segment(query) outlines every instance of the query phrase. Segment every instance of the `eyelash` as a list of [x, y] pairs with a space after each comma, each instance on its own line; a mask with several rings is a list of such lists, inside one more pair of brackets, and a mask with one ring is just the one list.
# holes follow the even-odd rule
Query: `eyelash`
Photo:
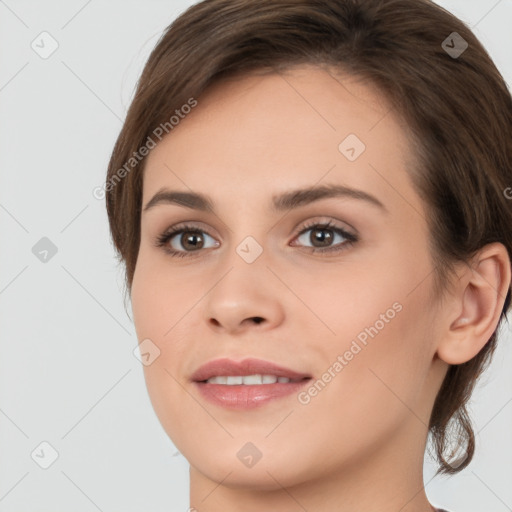
[[[303, 226], [302, 230], [297, 234], [295, 238], [299, 237], [306, 232], [314, 228], [333, 231], [347, 240], [334, 246], [325, 248], [309, 248], [311, 253], [319, 253], [340, 252], [351, 246], [359, 240], [357, 236], [348, 232], [341, 228], [336, 226], [330, 220], [326, 223], [312, 222]], [[163, 233], [156, 238], [155, 246], [161, 248], [172, 257], [193, 257], [195, 253], [201, 252], [201, 250], [193, 251], [178, 251], [169, 248], [168, 242], [175, 236], [184, 232], [204, 233], [213, 238], [208, 232], [196, 226], [188, 224], [180, 224]]]

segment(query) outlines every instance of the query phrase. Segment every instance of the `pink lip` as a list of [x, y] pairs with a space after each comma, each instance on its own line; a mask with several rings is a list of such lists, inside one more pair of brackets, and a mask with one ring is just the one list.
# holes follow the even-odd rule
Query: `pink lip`
[[[272, 400], [296, 393], [311, 379], [310, 375], [292, 370], [267, 361], [252, 358], [237, 362], [229, 359], [225, 358], [211, 361], [197, 369], [191, 377], [191, 379], [203, 397], [214, 404], [233, 409], [250, 409], [261, 406]], [[237, 376], [254, 374], [273, 375], [280, 377], [286, 377], [295, 382], [254, 385], [233, 385], [211, 384], [204, 382], [213, 376]]]
[[205, 381], [214, 376], [238, 376], [260, 374], [275, 375], [279, 377], [286, 377], [292, 380], [302, 379], [311, 376], [307, 374], [298, 372], [275, 364], [268, 361], [258, 359], [250, 358], [240, 361], [236, 361], [226, 358], [212, 360], [198, 368], [191, 377], [191, 380], [198, 382]]

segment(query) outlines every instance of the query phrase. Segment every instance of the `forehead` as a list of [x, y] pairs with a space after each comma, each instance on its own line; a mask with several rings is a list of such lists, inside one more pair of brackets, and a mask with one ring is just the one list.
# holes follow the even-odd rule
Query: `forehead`
[[[199, 104], [149, 153], [144, 176], [144, 203], [163, 186], [218, 194], [223, 200], [236, 195], [262, 199], [282, 190], [310, 186], [326, 180], [376, 192], [393, 200], [394, 188], [403, 190], [408, 196], [412, 193], [405, 170], [412, 160], [407, 131], [381, 94], [369, 83], [357, 78], [312, 66], [300, 66], [279, 74], [253, 75], [229, 79], [215, 84], [197, 99]], [[384, 188], [386, 179], [391, 185]]]

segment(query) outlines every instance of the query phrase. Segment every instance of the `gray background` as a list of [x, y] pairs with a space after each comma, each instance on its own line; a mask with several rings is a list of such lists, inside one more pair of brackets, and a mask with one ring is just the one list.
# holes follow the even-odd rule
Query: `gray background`
[[[186, 511], [188, 507], [188, 464], [164, 433], [152, 409], [143, 378], [142, 366], [132, 353], [137, 344], [129, 304], [124, 308], [122, 268], [117, 265], [109, 238], [104, 202], [93, 198], [92, 189], [103, 184], [108, 159], [144, 63], [164, 28], [193, 1], [77, 0], [66, 1], [0, 0], [0, 225], [1, 229], [0, 274], [1, 347], [0, 368], [0, 512], [72, 510], [76, 512], [103, 511]], [[427, 459], [425, 465], [426, 491], [432, 503], [455, 512], [512, 511], [512, 350], [510, 329], [506, 324], [496, 357], [478, 387], [471, 404], [477, 435], [477, 454], [472, 464], [459, 476], [432, 479], [435, 467]], [[445, 0], [440, 3], [473, 27], [510, 85], [512, 81], [512, 0]], [[39, 241], [46, 236], [58, 251], [43, 263], [33, 252], [33, 248], [48, 248], [48, 241]], [[34, 40], [39, 52], [51, 50], [51, 44], [58, 44], [57, 50], [45, 60], [30, 46]], [[40, 443], [47, 442], [58, 452], [58, 459], [45, 470], [41, 466], [51, 462], [51, 449]], [[47, 30], [51, 36], [38, 36]]]

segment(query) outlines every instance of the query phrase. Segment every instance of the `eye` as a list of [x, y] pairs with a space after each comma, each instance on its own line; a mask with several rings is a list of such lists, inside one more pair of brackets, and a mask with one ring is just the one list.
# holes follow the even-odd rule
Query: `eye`
[[[198, 226], [188, 225], [178, 225], [165, 232], [156, 239], [156, 246], [161, 247], [172, 256], [184, 257], [189, 256], [191, 252], [197, 252], [205, 248], [205, 237], [214, 239]], [[214, 241], [211, 247], [215, 247], [220, 244]]]
[[[327, 223], [322, 223], [314, 222], [306, 226], [300, 233], [296, 239], [303, 245], [309, 242], [312, 243], [312, 253], [321, 252], [338, 252], [345, 249], [358, 241], [358, 237], [342, 228], [337, 226], [329, 220]], [[338, 242], [334, 243], [336, 240], [338, 236]], [[308, 231], [311, 234], [307, 235]]]
[[[200, 253], [202, 249], [217, 247], [221, 245], [199, 226], [183, 224], [171, 228], [159, 236], [155, 241], [155, 245], [162, 248], [168, 254], [173, 257], [191, 257], [196, 256], [192, 253]], [[329, 221], [325, 223], [313, 222], [305, 226], [294, 240], [298, 240], [300, 246], [311, 242], [313, 245], [308, 252], [317, 253], [340, 252], [358, 241], [358, 237]], [[213, 239], [213, 243], [209, 247], [204, 244], [207, 238]], [[312, 232], [309, 236], [305, 236], [308, 232]], [[338, 243], [334, 244], [338, 236]], [[291, 246], [298, 246], [294, 242]]]

